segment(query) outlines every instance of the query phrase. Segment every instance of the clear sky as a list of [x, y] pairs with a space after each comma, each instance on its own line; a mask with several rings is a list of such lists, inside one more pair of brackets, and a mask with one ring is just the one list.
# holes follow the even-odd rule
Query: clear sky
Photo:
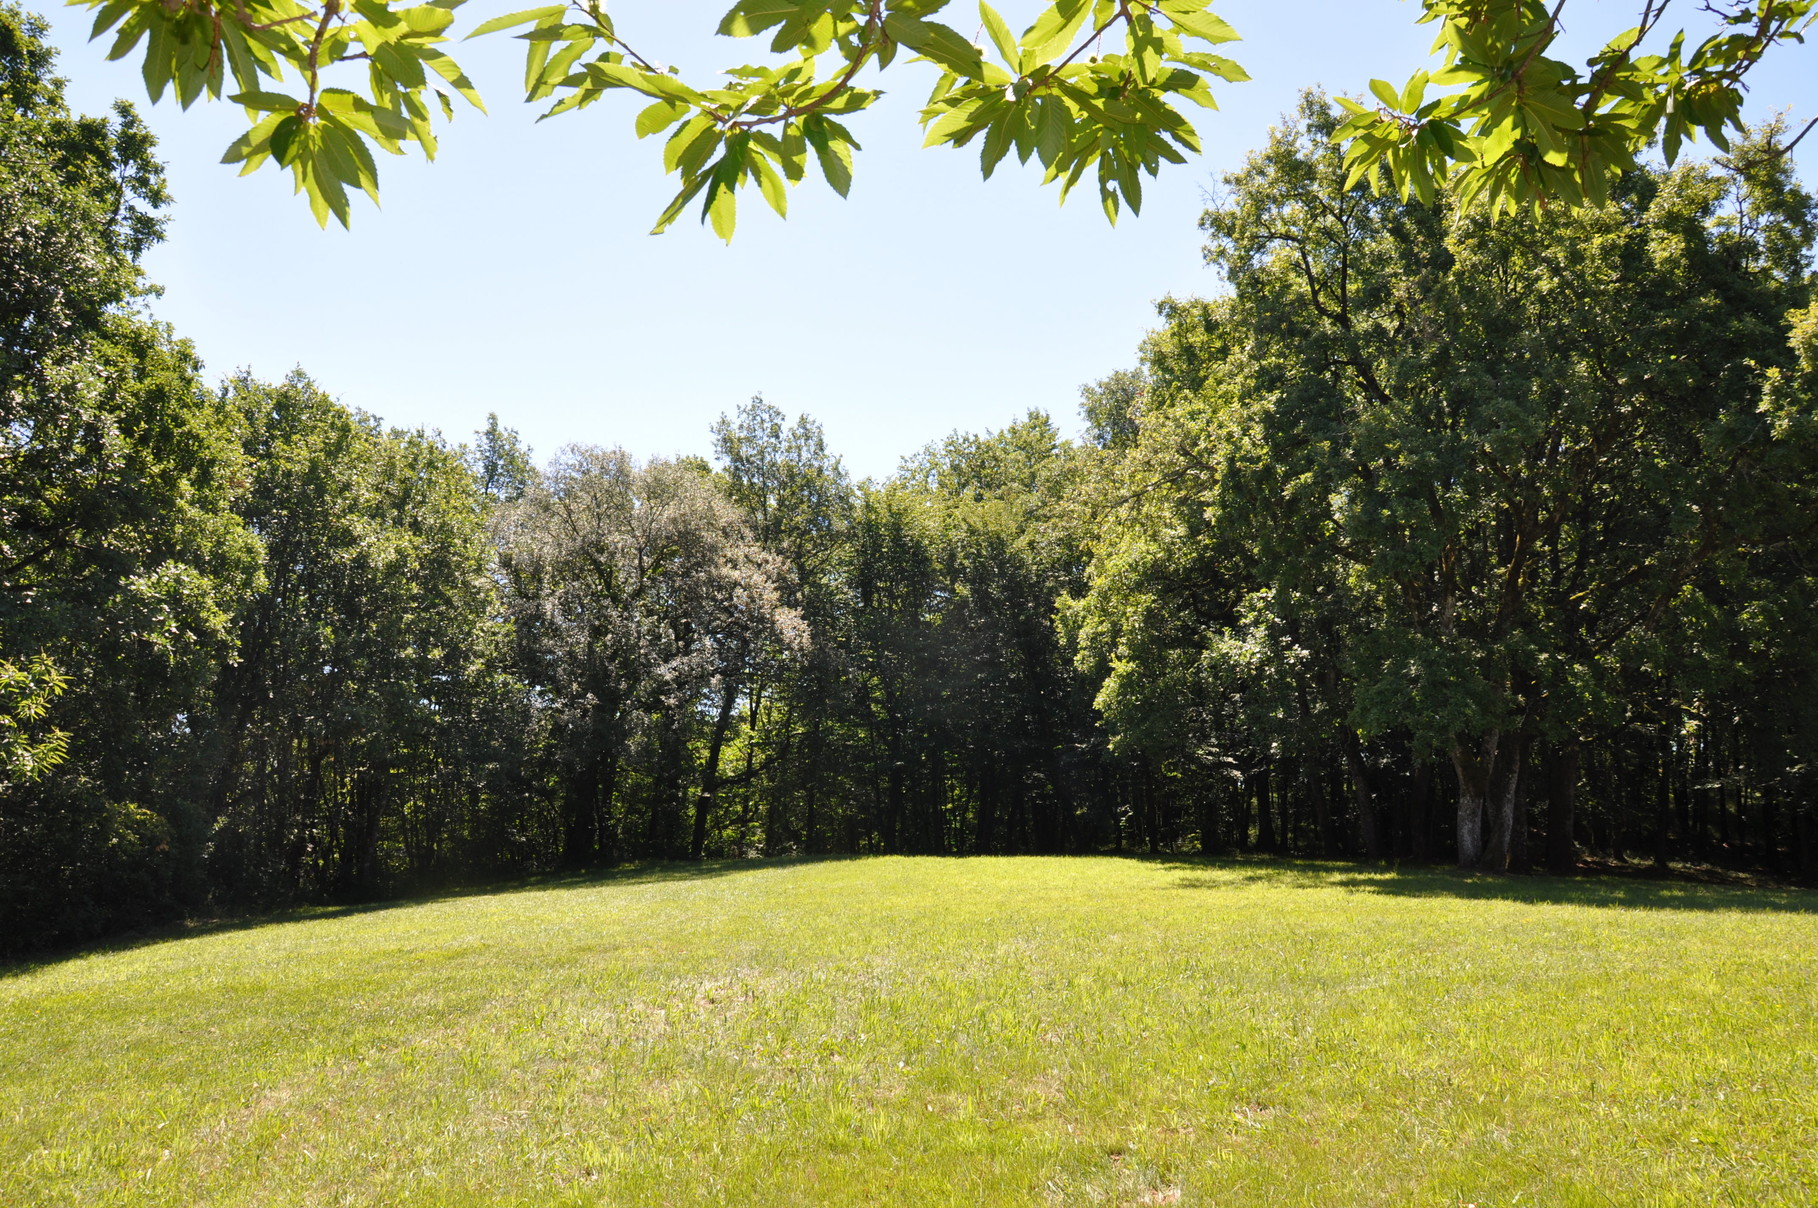
[[[998, 428], [1037, 406], [1074, 431], [1079, 386], [1131, 364], [1159, 298], [1214, 292], [1195, 223], [1207, 196], [1307, 86], [1360, 93], [1373, 75], [1400, 82], [1425, 63], [1431, 34], [1404, 0], [1225, 0], [1216, 7], [1246, 38], [1227, 50], [1255, 79], [1216, 87], [1220, 113], [1191, 112], [1206, 151], [1145, 186], [1145, 211], [1110, 228], [1086, 187], [1063, 209], [1035, 171], [1008, 162], [982, 183], [975, 150], [925, 149], [914, 115], [932, 79], [928, 65], [898, 65], [876, 82], [889, 93], [879, 107], [848, 122], [863, 146], [849, 200], [813, 180], [792, 191], [787, 222], [743, 197], [738, 236], [729, 248], [688, 217], [662, 237], [645, 234], [674, 189], [660, 169], [660, 138], [638, 142], [629, 127], [640, 102], [629, 96], [540, 124], [521, 100], [521, 43], [495, 36], [451, 47], [488, 100], [489, 117], [464, 109], [445, 131], [438, 162], [380, 156], [382, 211], [356, 198], [352, 231], [319, 230], [285, 174], [269, 166], [246, 179], [216, 161], [245, 125], [234, 105], [146, 106], [135, 60], [107, 64], [82, 9], [47, 11], [75, 107], [98, 113], [117, 95], [137, 101], [160, 138], [176, 201], [167, 243], [147, 257], [148, 273], [166, 288], [154, 311], [195, 343], [216, 375], [244, 367], [272, 378], [300, 365], [342, 401], [404, 426], [426, 425], [465, 440], [495, 410], [545, 457], [567, 441], [621, 445], [637, 455], [709, 452], [708, 424], [757, 392], [790, 414], [813, 414], [856, 475], [888, 475], [899, 457], [953, 430]], [[750, 60], [761, 45], [707, 36], [728, 1], [626, 0], [613, 6], [621, 32], [649, 56], [680, 64], [687, 79]], [[1799, 122], [1818, 114], [1818, 50], [1801, 47], [1754, 74], [1751, 117], [1787, 108]], [[1634, 22], [1632, 3], [1580, 0], [1568, 14], [1574, 43], [1600, 42]], [[474, 1], [462, 13], [463, 28], [532, 0]], [[1019, 30], [1037, 6], [1012, 0], [998, 6]], [[1798, 149], [1808, 182], [1818, 158], [1818, 133]], [[944, 19], [964, 27], [975, 6], [957, 0]]]

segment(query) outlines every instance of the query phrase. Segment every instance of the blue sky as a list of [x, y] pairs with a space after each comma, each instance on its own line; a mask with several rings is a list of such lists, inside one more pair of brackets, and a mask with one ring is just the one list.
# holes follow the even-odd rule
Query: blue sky
[[[237, 106], [147, 107], [133, 61], [106, 63], [83, 10], [46, 11], [76, 107], [97, 113], [117, 95], [136, 100], [160, 138], [176, 201], [168, 241], [146, 263], [165, 290], [154, 311], [195, 342], [214, 374], [245, 367], [274, 378], [299, 365], [348, 405], [464, 439], [495, 410], [545, 457], [566, 441], [621, 445], [638, 455], [708, 452], [710, 422], [758, 391], [787, 412], [813, 414], [858, 476], [889, 474], [899, 457], [951, 431], [1000, 427], [1037, 406], [1074, 431], [1079, 386], [1130, 364], [1160, 297], [1212, 293], [1218, 283], [1202, 265], [1196, 220], [1219, 176], [1237, 167], [1304, 86], [1359, 93], [1373, 75], [1400, 82], [1425, 62], [1431, 34], [1404, 0], [1225, 0], [1216, 7], [1246, 38], [1228, 50], [1255, 79], [1216, 89], [1222, 111], [1194, 115], [1205, 153], [1146, 187], [1144, 213], [1109, 227], [1088, 189], [1060, 208], [1054, 191], [1011, 161], [983, 183], [974, 150], [924, 149], [914, 115], [932, 78], [926, 65], [898, 65], [878, 80], [886, 100], [848, 123], [864, 145], [848, 200], [812, 181], [793, 191], [787, 222], [750, 199], [730, 248], [688, 218], [662, 237], [645, 234], [673, 190], [660, 168], [660, 140], [635, 140], [632, 97], [539, 124], [520, 98], [520, 43], [495, 36], [452, 48], [486, 96], [490, 116], [464, 110], [445, 132], [439, 161], [381, 157], [383, 210], [357, 200], [352, 231], [319, 230], [284, 175], [269, 167], [244, 179], [216, 161], [244, 126]], [[695, 80], [752, 58], [760, 46], [708, 36], [724, 4], [627, 0], [614, 6], [622, 35]], [[1799, 122], [1818, 114], [1818, 50], [1802, 47], [1755, 73], [1752, 117], [1788, 107]], [[1599, 42], [1634, 21], [1630, 3], [1580, 0], [1568, 14], [1575, 43]], [[463, 27], [531, 1], [473, 2], [463, 12]], [[998, 6], [1019, 29], [1037, 6], [1013, 1]], [[1818, 154], [1817, 134], [1799, 152], [1808, 182]], [[945, 19], [963, 27], [974, 6], [957, 0]]]

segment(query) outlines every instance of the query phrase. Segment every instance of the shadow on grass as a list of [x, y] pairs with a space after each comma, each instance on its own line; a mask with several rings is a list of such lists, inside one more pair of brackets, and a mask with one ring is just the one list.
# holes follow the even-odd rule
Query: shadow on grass
[[93, 942], [0, 960], [0, 982], [76, 959], [135, 950], [202, 936], [254, 930], [270, 926], [324, 921], [463, 899], [606, 886], [621, 886], [701, 880], [783, 867], [861, 859], [857, 856], [788, 857], [691, 862], [646, 862], [469, 886], [371, 902], [297, 907], [257, 914], [199, 920], [148, 928]]
[[[1579, 878], [1485, 874], [1430, 867], [1400, 868], [1270, 857], [1110, 856], [1095, 857], [1134, 860], [1178, 875], [1174, 888], [1202, 893], [1237, 887], [1271, 886], [1286, 889], [1334, 889], [1393, 897], [1494, 900], [1532, 904], [1637, 909], [1767, 912], [1818, 914], [1818, 891], [1708, 883], [1686, 879], [1655, 879], [1603, 869]], [[680, 862], [650, 862], [466, 887], [366, 903], [301, 907], [257, 915], [201, 920], [149, 929], [82, 945], [0, 961], [0, 982], [85, 957], [128, 951], [201, 936], [253, 930], [276, 925], [317, 922], [469, 898], [593, 888], [695, 881], [781, 868], [850, 862], [871, 858], [862, 854]], [[1096, 858], [1091, 856], [1059, 856], [1064, 860]]]
[[1479, 873], [1424, 866], [1410, 869], [1334, 862], [1257, 858], [1199, 859], [1176, 857], [1165, 862], [1166, 869], [1180, 874], [1177, 889], [1209, 891], [1238, 886], [1275, 886], [1287, 889], [1330, 889], [1400, 898], [1443, 898], [1606, 908], [1818, 914], [1818, 891], [1773, 887], [1705, 883], [1701, 881], [1604, 872], [1577, 878]]

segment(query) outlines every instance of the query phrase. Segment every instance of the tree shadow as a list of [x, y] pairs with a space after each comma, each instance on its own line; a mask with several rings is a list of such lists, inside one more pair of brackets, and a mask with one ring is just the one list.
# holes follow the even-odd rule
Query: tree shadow
[[1435, 867], [1370, 866], [1353, 863], [1243, 857], [1198, 859], [1175, 857], [1165, 867], [1179, 875], [1175, 888], [1200, 891], [1266, 885], [1290, 889], [1337, 889], [1356, 893], [1405, 898], [1442, 898], [1624, 909], [1818, 914], [1818, 891], [1772, 886], [1712, 883], [1682, 875], [1663, 878], [1606, 872], [1579, 877], [1482, 873]]
[[[1130, 854], [1117, 857], [1155, 865], [1178, 876], [1173, 888], [1202, 892], [1267, 885], [1287, 889], [1333, 889], [1392, 897], [1496, 900], [1538, 905], [1572, 905], [1604, 908], [1818, 914], [1818, 890], [1711, 883], [1686, 878], [1658, 879], [1607, 870], [1577, 878], [1463, 872], [1443, 867], [1401, 867], [1261, 856], [1211, 857]], [[69, 947], [0, 961], [0, 982], [82, 958], [135, 950], [207, 935], [247, 931], [278, 925], [318, 922], [470, 898], [703, 880], [788, 867], [867, 860], [863, 854], [730, 859], [695, 862], [646, 862], [458, 887], [371, 902], [298, 907], [159, 926]]]
[[609, 885], [622, 886], [701, 880], [795, 865], [835, 862], [860, 858], [851, 856], [791, 856], [698, 861], [638, 862], [594, 869], [538, 875], [507, 881], [466, 885], [375, 901], [327, 905], [307, 905], [166, 924], [91, 941], [0, 960], [0, 982], [75, 960], [141, 949], [209, 935], [249, 931], [280, 925], [319, 922], [472, 898], [584, 889]]

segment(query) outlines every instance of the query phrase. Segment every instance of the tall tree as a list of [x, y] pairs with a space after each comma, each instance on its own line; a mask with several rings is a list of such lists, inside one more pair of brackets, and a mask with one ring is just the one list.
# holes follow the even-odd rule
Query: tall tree
[[[1708, 568], [1784, 541], [1809, 487], [1777, 469], [1801, 463], [1800, 434], [1761, 415], [1771, 368], [1790, 365], [1785, 312], [1807, 296], [1803, 262], [1771, 254], [1772, 247], [1810, 247], [1811, 201], [1771, 174], [1772, 154], [1738, 158], [1744, 187], [1772, 196], [1740, 227], [1723, 213], [1733, 182], [1711, 168], [1626, 176], [1610, 207], [1495, 223], [1481, 210], [1397, 203], [1351, 185], [1326, 102], [1317, 98], [1231, 181], [1228, 200], [1207, 214], [1208, 254], [1233, 284], [1229, 300], [1178, 305], [1148, 355], [1166, 416], [1152, 424], [1132, 471], [1176, 522], [1133, 526], [1104, 546], [1105, 570], [1145, 563], [1135, 600], [1154, 590], [1214, 601], [1200, 647], [1215, 664], [1233, 666], [1261, 643], [1293, 657], [1272, 662], [1305, 686], [1304, 718], [1324, 716], [1339, 750], [1400, 734], [1449, 763], [1457, 779], [1457, 852], [1462, 865], [1508, 865], [1523, 761], [1536, 739], [1569, 749], [1616, 719], [1622, 671], [1644, 657]], [[1112, 655], [1111, 701], [1146, 667], [1126, 636], [1143, 633], [1121, 570], [1100, 575]], [[1371, 825], [1366, 766], [1349, 759], [1365, 830]], [[1186, 574], [1169, 565], [1182, 539], [1203, 541]]]
[[231, 655], [231, 617], [255, 573], [256, 550], [229, 506], [241, 468], [233, 415], [203, 384], [193, 349], [131, 311], [144, 289], [135, 260], [158, 235], [163, 180], [142, 125], [124, 104], [107, 120], [70, 114], [38, 21], [0, 7], [0, 683], [0, 936], [56, 943], [182, 912], [200, 903], [207, 820], [191, 776], [196, 737], [190, 722], [203, 709], [212, 666]]
[[506, 650], [479, 486], [455, 449], [426, 433], [389, 431], [337, 405], [307, 378], [297, 374], [275, 386], [241, 376], [225, 394], [243, 418], [250, 482], [239, 507], [264, 551], [264, 579], [238, 616], [238, 655], [219, 668], [209, 729], [214, 751], [213, 808], [218, 820], [211, 869], [222, 898], [270, 902], [301, 896], [358, 899], [510, 861], [464, 850], [467, 834], [487, 827], [481, 814], [505, 746], [515, 743]]
[[[500, 519], [499, 539], [526, 676], [545, 699], [562, 773], [565, 861], [574, 867], [629, 854], [702, 855], [716, 799], [721, 760], [735, 705], [769, 647], [798, 641], [799, 618], [780, 598], [781, 566], [751, 539], [742, 516], [700, 466], [659, 460], [639, 467], [623, 451], [573, 446], [563, 450], [538, 484]], [[692, 746], [705, 711], [708, 747], [698, 766]], [[641, 778], [642, 818], [633, 812], [632, 776]], [[694, 783], [700, 787], [689, 818], [687, 790]]]

